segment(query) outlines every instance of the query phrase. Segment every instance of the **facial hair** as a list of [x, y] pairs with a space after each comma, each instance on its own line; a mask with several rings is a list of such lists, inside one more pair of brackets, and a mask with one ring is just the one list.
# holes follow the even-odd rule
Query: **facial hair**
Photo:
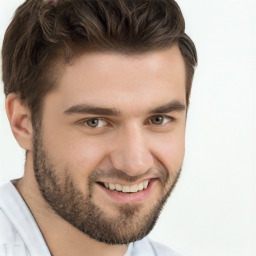
[[159, 216], [161, 211], [177, 182], [179, 177], [180, 171], [176, 172], [176, 174], [169, 177], [168, 171], [164, 168], [158, 171], [159, 179], [164, 188], [169, 184], [169, 188], [163, 189], [163, 194], [155, 204], [152, 204], [147, 213], [140, 213], [140, 205], [129, 204], [118, 207], [119, 217], [114, 217], [110, 216], [93, 201], [93, 193], [95, 185], [95, 181], [100, 177], [117, 177], [130, 182], [135, 181], [136, 177], [129, 176], [120, 170], [93, 170], [85, 183], [88, 189], [88, 194], [85, 195], [74, 183], [69, 174], [75, 171], [67, 168], [64, 170], [57, 170], [43, 146], [41, 132], [36, 130], [34, 136], [34, 145], [33, 158], [34, 172], [41, 194], [51, 209], [55, 211], [61, 217], [79, 230], [97, 241], [109, 244], [127, 244], [141, 239], [147, 235], [153, 228]]

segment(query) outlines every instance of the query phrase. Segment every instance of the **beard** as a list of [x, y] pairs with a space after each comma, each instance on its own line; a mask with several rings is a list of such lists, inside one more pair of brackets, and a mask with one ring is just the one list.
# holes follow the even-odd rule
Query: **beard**
[[151, 205], [147, 212], [142, 214], [140, 210], [143, 206], [139, 204], [129, 204], [116, 206], [118, 213], [118, 217], [109, 216], [101, 207], [94, 202], [93, 197], [94, 188], [98, 179], [104, 177], [118, 178], [122, 180], [131, 182], [136, 181], [139, 177], [130, 176], [119, 170], [96, 170], [92, 171], [85, 183], [88, 193], [85, 195], [74, 183], [69, 174], [75, 171], [67, 169], [58, 171], [43, 146], [41, 132], [37, 130], [34, 135], [34, 140], [33, 163], [35, 176], [42, 196], [52, 210], [66, 221], [88, 236], [100, 242], [111, 244], [127, 244], [141, 239], [147, 235], [153, 228], [166, 202], [179, 178], [180, 171], [170, 177], [167, 170], [164, 168], [157, 170], [149, 170], [149, 172], [157, 173], [163, 188], [161, 198]]

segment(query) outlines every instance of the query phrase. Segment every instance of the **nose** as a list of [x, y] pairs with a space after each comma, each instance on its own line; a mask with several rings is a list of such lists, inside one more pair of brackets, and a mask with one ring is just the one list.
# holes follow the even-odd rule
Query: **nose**
[[143, 134], [143, 128], [135, 127], [136, 126], [131, 126], [121, 130], [118, 135], [115, 139], [114, 145], [114, 149], [111, 154], [111, 161], [114, 168], [122, 171], [131, 176], [138, 176], [144, 173], [153, 166], [153, 157], [145, 137], [145, 134]]

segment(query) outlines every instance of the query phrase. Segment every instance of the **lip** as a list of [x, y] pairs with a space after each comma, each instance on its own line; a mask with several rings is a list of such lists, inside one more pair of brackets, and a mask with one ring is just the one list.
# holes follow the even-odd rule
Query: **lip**
[[141, 191], [134, 193], [127, 193], [119, 192], [114, 190], [110, 190], [99, 184], [97, 184], [100, 189], [104, 192], [113, 200], [119, 203], [134, 203], [141, 202], [145, 200], [149, 197], [151, 193], [154, 188], [156, 181], [156, 179], [151, 179], [147, 188]]

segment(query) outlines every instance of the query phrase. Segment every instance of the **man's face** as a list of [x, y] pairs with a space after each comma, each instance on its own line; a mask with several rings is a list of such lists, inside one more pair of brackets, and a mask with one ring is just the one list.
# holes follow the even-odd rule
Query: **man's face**
[[179, 175], [183, 160], [186, 117], [185, 86], [185, 69], [182, 57], [176, 45], [170, 49], [129, 56], [116, 53], [89, 52], [79, 57], [71, 65], [67, 66], [56, 90], [47, 94], [43, 103], [43, 112], [40, 130], [35, 131], [34, 140], [34, 165], [35, 173], [42, 195], [57, 214], [86, 234], [99, 241], [115, 244], [123, 244], [143, 238], [152, 228]]

